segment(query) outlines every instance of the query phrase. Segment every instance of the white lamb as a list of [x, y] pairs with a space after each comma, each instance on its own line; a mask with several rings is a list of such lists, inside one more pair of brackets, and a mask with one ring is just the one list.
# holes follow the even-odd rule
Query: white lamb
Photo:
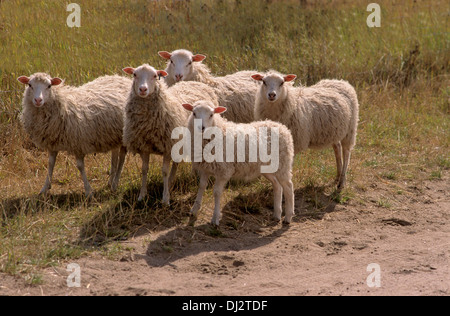
[[223, 116], [230, 121], [241, 123], [249, 123], [254, 121], [254, 110], [255, 98], [259, 85], [249, 77], [255, 72], [253, 71], [240, 71], [233, 74], [222, 77], [216, 77], [212, 75], [210, 70], [206, 65], [201, 62], [207, 57], [200, 54], [194, 55], [189, 51], [183, 49], [177, 50], [171, 53], [167, 52], [159, 52], [159, 55], [169, 61], [165, 71], [169, 74], [166, 78], [166, 83], [171, 86], [181, 81], [196, 81], [204, 83], [214, 88], [219, 100], [219, 105], [227, 108], [227, 112]]
[[[246, 124], [237, 124], [226, 120], [219, 115], [228, 109], [221, 107], [214, 108], [212, 103], [205, 101], [199, 101], [193, 105], [183, 104], [184, 109], [192, 112], [188, 122], [188, 127], [191, 134], [192, 143], [195, 148], [194, 133], [202, 133], [204, 138], [208, 138], [215, 134], [214, 141], [216, 145], [220, 140], [222, 144], [228, 144], [220, 148], [214, 148], [215, 159], [208, 158], [193, 160], [193, 168], [199, 172], [200, 176], [199, 188], [196, 200], [191, 210], [192, 214], [196, 217], [202, 203], [202, 197], [207, 185], [209, 176], [215, 176], [214, 190], [215, 208], [211, 223], [218, 226], [221, 216], [220, 199], [225, 186], [231, 178], [249, 180], [262, 175], [272, 182], [274, 190], [274, 217], [280, 221], [282, 212], [282, 196], [284, 191], [286, 206], [285, 222], [290, 223], [294, 213], [294, 193], [292, 179], [292, 170], [294, 151], [292, 136], [289, 130], [282, 124], [270, 121], [263, 121]], [[271, 154], [278, 163], [278, 166], [272, 166], [275, 170], [263, 169], [269, 167], [268, 160], [262, 157], [261, 146], [271, 149]], [[250, 149], [254, 143], [259, 138], [259, 154], [255, 152], [256, 148]], [[201, 145], [203, 150], [212, 145], [205, 141]], [[194, 148], [192, 155], [198, 157]], [[240, 147], [240, 142], [245, 148]]]
[[48, 173], [45, 183], [40, 194], [45, 194], [50, 190], [53, 172], [58, 152], [63, 151], [76, 156], [77, 167], [83, 179], [86, 196], [91, 198], [92, 190], [85, 171], [84, 158], [88, 154], [112, 151], [112, 157], [110, 179], [109, 183], [113, 191], [117, 189], [127, 150], [122, 146], [123, 124], [123, 115], [128, 94], [132, 83], [129, 78], [117, 76], [104, 76], [79, 87], [73, 87], [62, 84], [62, 80], [43, 73], [36, 73], [30, 77], [22, 76], [17, 80], [28, 86], [25, 91], [23, 101], [23, 110], [21, 114], [21, 121], [26, 131], [36, 146], [43, 150], [47, 150], [49, 154]]
[[145, 64], [137, 68], [124, 68], [123, 71], [134, 76], [133, 87], [130, 92], [125, 112], [124, 143], [130, 152], [140, 154], [142, 161], [142, 184], [138, 200], [143, 200], [147, 194], [147, 177], [149, 165], [149, 154], [163, 155], [163, 165], [162, 170], [164, 187], [163, 196], [163, 203], [168, 205], [170, 201], [169, 189], [175, 177], [178, 163], [173, 163], [171, 172], [169, 173], [171, 158], [171, 152], [174, 141], [171, 137], [173, 129], [181, 126], [185, 126], [188, 115], [180, 106], [180, 104], [205, 99], [210, 101], [217, 105], [217, 98], [212, 88], [199, 82], [184, 82], [168, 88], [164, 81], [158, 79], [168, 74], [164, 71], [158, 70]]
[[350, 153], [355, 144], [357, 131], [359, 107], [356, 91], [348, 82], [341, 80], [323, 80], [311, 87], [294, 87], [292, 83], [296, 76], [292, 75], [285, 76], [273, 71], [264, 76], [259, 74], [252, 76], [255, 80], [264, 82], [256, 97], [255, 116], [258, 120], [268, 119], [280, 122], [288, 127], [292, 132], [296, 154], [309, 148], [319, 149], [328, 146], [333, 146], [335, 152], [337, 167], [337, 181], [339, 191], [345, 186], [346, 175], [350, 159]]

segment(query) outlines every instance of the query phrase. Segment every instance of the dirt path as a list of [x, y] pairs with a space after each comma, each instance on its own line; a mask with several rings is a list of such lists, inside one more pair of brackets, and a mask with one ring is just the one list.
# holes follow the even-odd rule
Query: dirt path
[[[180, 226], [156, 232], [142, 228], [135, 237], [122, 244], [130, 250], [118, 261], [107, 260], [97, 255], [77, 260], [81, 270], [81, 288], [67, 288], [66, 283], [67, 276], [66, 263], [57, 268], [51, 268], [44, 271], [44, 285], [31, 287], [25, 286], [22, 281], [8, 276], [0, 276], [1, 283], [0, 294], [42, 295], [450, 295], [450, 177], [446, 173], [442, 180], [428, 181], [416, 185], [394, 184], [402, 189], [395, 195], [387, 183], [378, 184], [366, 192], [357, 193], [363, 198], [351, 200], [347, 205], [331, 205], [321, 214], [312, 214], [305, 206], [305, 201], [297, 200], [297, 215], [293, 224], [262, 227], [250, 225], [238, 230], [225, 230], [222, 237], [212, 237], [202, 233], [210, 229], [208, 225]], [[368, 287], [367, 278], [373, 284], [377, 279], [370, 274], [377, 271], [367, 269], [369, 264], [377, 264], [380, 270], [380, 287]], [[391, 205], [382, 205], [383, 197], [388, 197]]]

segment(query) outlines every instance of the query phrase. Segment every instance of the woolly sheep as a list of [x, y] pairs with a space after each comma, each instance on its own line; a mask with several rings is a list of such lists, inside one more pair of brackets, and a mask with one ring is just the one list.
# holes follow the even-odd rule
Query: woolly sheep
[[163, 80], [157, 80], [162, 76], [168, 75], [165, 71], [155, 69], [147, 64], [145, 64], [137, 68], [124, 68], [123, 71], [134, 76], [133, 87], [130, 91], [125, 112], [124, 143], [130, 152], [140, 154], [142, 161], [142, 184], [138, 200], [143, 200], [147, 194], [147, 178], [150, 153], [164, 156], [162, 170], [164, 187], [163, 196], [163, 203], [168, 205], [170, 200], [169, 189], [176, 175], [177, 163], [173, 163], [171, 172], [169, 173], [171, 158], [171, 151], [174, 141], [171, 137], [172, 132], [176, 127], [185, 126], [188, 115], [184, 110], [179, 108], [181, 103], [194, 102], [201, 99], [209, 100], [217, 105], [217, 101], [213, 88], [198, 82], [183, 82], [172, 87], [168, 88]]
[[88, 154], [112, 151], [111, 170], [109, 184], [114, 192], [117, 188], [127, 150], [122, 145], [123, 123], [123, 115], [127, 96], [131, 86], [131, 80], [125, 77], [115, 76], [104, 76], [79, 87], [66, 86], [61, 79], [52, 77], [44, 73], [37, 73], [29, 77], [23, 76], [17, 79], [22, 83], [28, 86], [24, 92], [23, 103], [23, 110], [20, 118], [25, 130], [36, 146], [43, 150], [47, 150], [49, 154], [48, 173], [45, 183], [39, 194], [45, 194], [50, 190], [53, 172], [58, 152], [65, 151], [75, 156], [77, 167], [81, 174], [84, 185], [86, 196], [91, 198], [92, 190], [85, 171], [84, 158]]
[[256, 119], [270, 119], [285, 124], [292, 132], [296, 154], [309, 148], [318, 149], [328, 146], [333, 146], [337, 165], [337, 176], [336, 180], [339, 191], [345, 186], [346, 174], [349, 165], [351, 149], [355, 146], [357, 130], [359, 106], [356, 92], [348, 82], [341, 80], [323, 80], [311, 87], [294, 87], [292, 84], [296, 77], [295, 75], [284, 76], [272, 70], [264, 76], [259, 74], [252, 76], [255, 80], [264, 82], [256, 96], [255, 115]]
[[[292, 179], [292, 170], [294, 151], [292, 136], [289, 130], [282, 124], [270, 121], [263, 121], [246, 124], [237, 124], [226, 120], [219, 115], [228, 109], [221, 107], [215, 107], [209, 101], [199, 101], [193, 105], [183, 104], [184, 109], [192, 112], [187, 125], [192, 136], [195, 132], [204, 132], [203, 139], [212, 127], [217, 127], [223, 137], [223, 144], [228, 144], [222, 148], [222, 152], [216, 160], [207, 161], [206, 159], [194, 160], [193, 167], [200, 175], [200, 183], [196, 200], [190, 212], [196, 217], [202, 203], [202, 197], [207, 185], [209, 176], [214, 176], [216, 180], [214, 187], [215, 208], [211, 223], [218, 226], [221, 216], [220, 199], [225, 186], [231, 178], [249, 180], [257, 177], [262, 174], [273, 184], [274, 192], [274, 217], [281, 221], [282, 207], [282, 199], [283, 191], [286, 202], [286, 211], [285, 222], [290, 223], [294, 213], [294, 193]], [[278, 165], [276, 169], [270, 172], [262, 169], [262, 165], [267, 167], [267, 161], [262, 163], [261, 146], [258, 154], [253, 161], [250, 153], [251, 133], [255, 134], [255, 138], [262, 139], [266, 149], [271, 148], [271, 154], [275, 154], [278, 160]], [[278, 151], [271, 146], [276, 142], [273, 132], [278, 134]], [[239, 151], [239, 139], [245, 140], [245, 149]], [[239, 160], [238, 156], [245, 152], [245, 159]], [[221, 137], [220, 134], [215, 136], [214, 141]], [[230, 148], [227, 139], [232, 139]], [[209, 146], [204, 141], [202, 148]], [[261, 132], [261, 128], [265, 128], [267, 132]], [[228, 155], [232, 155], [231, 162], [228, 158]], [[215, 153], [218, 153], [218, 149], [214, 148]], [[202, 125], [196, 125], [199, 121]]]
[[204, 83], [214, 88], [219, 100], [219, 105], [227, 108], [224, 117], [231, 121], [239, 123], [249, 123], [254, 121], [254, 110], [255, 98], [259, 85], [249, 77], [255, 72], [253, 71], [242, 71], [222, 77], [216, 77], [212, 75], [210, 70], [206, 65], [201, 62], [207, 57], [200, 54], [194, 55], [188, 50], [181, 49], [171, 53], [167, 52], [159, 52], [159, 55], [169, 61], [165, 70], [168, 74], [166, 78], [166, 82], [170, 87], [180, 81], [196, 81]]

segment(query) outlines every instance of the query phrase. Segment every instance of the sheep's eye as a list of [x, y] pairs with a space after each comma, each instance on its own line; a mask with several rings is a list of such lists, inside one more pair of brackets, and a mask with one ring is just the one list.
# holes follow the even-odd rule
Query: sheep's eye
[[192, 61], [190, 61], [187, 66], [188, 66], [192, 65]]
[[155, 80], [157, 77], [157, 75], [155, 75], [154, 78]]
[[33, 89], [32, 85], [30, 84], [29, 83], [29, 88], [32, 89]]
[[211, 119], [213, 116], [213, 114], [211, 114], [210, 117]]
[[284, 82], [283, 82], [279, 85], [282, 86], [284, 85]]
[[264, 80], [263, 83], [266, 87], [267, 85], [267, 84]]
[[136, 73], [134, 73], [133, 76], [136, 77], [137, 77]]
[[193, 116], [196, 117], [196, 113], [193, 113]]
[[51, 85], [49, 85], [48, 88], [49, 89], [53, 86]]
[[170, 60], [170, 63], [174, 65], [174, 64], [173, 60]]

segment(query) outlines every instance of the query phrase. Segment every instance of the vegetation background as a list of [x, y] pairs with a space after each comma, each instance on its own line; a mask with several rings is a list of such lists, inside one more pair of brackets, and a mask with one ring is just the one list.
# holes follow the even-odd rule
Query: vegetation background
[[[21, 276], [31, 284], [42, 283], [40, 269], [95, 252], [112, 259], [124, 250], [121, 241], [132, 236], [143, 226], [151, 231], [189, 223], [188, 211], [194, 199], [197, 182], [191, 175], [189, 165], [183, 166], [177, 181], [170, 210], [161, 206], [162, 182], [159, 157], [153, 157], [149, 180], [149, 199], [143, 203], [137, 202], [141, 163], [137, 157], [128, 156], [118, 195], [107, 190], [109, 155], [94, 155], [87, 160], [88, 175], [96, 193], [93, 201], [85, 201], [81, 182], [72, 157], [62, 155], [58, 157], [51, 196], [45, 199], [37, 195], [46, 178], [47, 154], [39, 151], [27, 137], [18, 120], [24, 87], [16, 81], [17, 77], [43, 71], [65, 79], [69, 85], [80, 85], [104, 74], [120, 74], [123, 67], [148, 63], [160, 69], [165, 68], [164, 61], [157, 55], [157, 51], [184, 48], [208, 55], [206, 62], [215, 74], [222, 75], [245, 69], [265, 70], [270, 69], [297, 74], [299, 84], [311, 85], [324, 78], [342, 78], [354, 85], [358, 93], [361, 108], [358, 140], [352, 158], [347, 189], [340, 195], [333, 192], [335, 165], [332, 150], [310, 151], [297, 156], [294, 171], [295, 188], [306, 200], [309, 213], [320, 212], [328, 206], [316, 196], [321, 191], [338, 203], [363, 202], [369, 179], [392, 183], [392, 195], [378, 200], [380, 207], [390, 208], [397, 194], [403, 194], [395, 185], [417, 179], [438, 179], [450, 168], [449, 147], [449, 117], [450, 111], [449, 62], [450, 56], [449, 19], [450, 5], [448, 1], [395, 0], [377, 1], [381, 7], [381, 28], [369, 28], [366, 23], [368, 1], [348, 0], [299, 1], [289, 0], [195, 0], [176, 1], [126, 0], [111, 1], [76, 0], [81, 7], [81, 28], [70, 28], [66, 25], [68, 1], [2, 0], [0, 8], [0, 272]], [[231, 183], [224, 199], [232, 202], [219, 229], [200, 229], [199, 233], [219, 238], [227, 231], [245, 229], [244, 221], [252, 221], [264, 226], [270, 222], [271, 186], [263, 179], [249, 184]], [[206, 223], [211, 216], [206, 207], [212, 205], [212, 195], [209, 189], [199, 223]]]

